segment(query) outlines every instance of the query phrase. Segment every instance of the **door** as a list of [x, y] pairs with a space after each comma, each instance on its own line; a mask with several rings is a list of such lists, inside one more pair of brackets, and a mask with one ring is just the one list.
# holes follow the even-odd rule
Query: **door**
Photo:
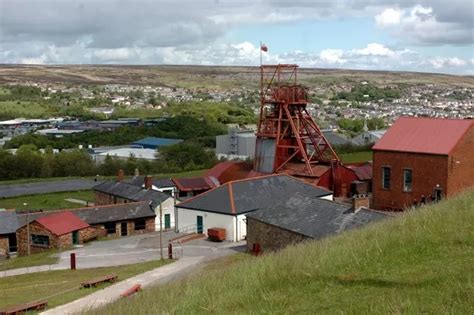
[[440, 188], [435, 188], [434, 194], [435, 196], [435, 201], [437, 202], [441, 201], [442, 197], [442, 189]]
[[126, 232], [128, 232], [127, 227], [127, 222], [122, 222], [121, 225], [121, 236], [127, 236], [128, 233]]
[[17, 241], [16, 234], [14, 233], [8, 235], [9, 247], [9, 251], [10, 253], [14, 253], [17, 252]]
[[78, 245], [79, 243], [79, 232], [77, 231], [73, 231], [72, 234], [72, 241], [73, 245]]
[[166, 229], [170, 229], [171, 227], [171, 221], [170, 214], [165, 214], [164, 217], [164, 228]]
[[201, 216], [197, 216], [197, 233], [198, 233], [202, 234], [203, 232], [203, 217]]

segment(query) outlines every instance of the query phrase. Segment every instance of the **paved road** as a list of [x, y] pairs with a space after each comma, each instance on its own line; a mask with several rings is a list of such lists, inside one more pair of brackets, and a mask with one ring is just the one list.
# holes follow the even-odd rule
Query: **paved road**
[[[131, 236], [107, 241], [97, 241], [83, 247], [61, 253], [60, 258], [57, 264], [15, 269], [0, 272], [0, 278], [7, 276], [13, 276], [22, 274], [40, 272], [54, 270], [64, 270], [70, 268], [70, 255], [73, 251], [76, 255], [76, 269], [82, 269], [133, 264], [159, 259], [160, 257], [159, 232]], [[216, 258], [245, 250], [245, 244], [228, 242], [217, 243], [206, 240], [196, 240], [173, 247], [174, 257], [199, 257]], [[167, 248], [168, 240], [179, 235], [181, 235], [173, 232], [165, 232], [163, 235], [163, 254], [166, 259], [168, 253]]]
[[22, 184], [4, 185], [0, 185], [0, 198], [17, 197], [17, 196], [41, 194], [59, 192], [74, 191], [91, 189], [93, 187], [97, 185], [102, 182], [86, 179], [71, 179], [67, 180], [64, 180], [48, 182], [28, 183]]

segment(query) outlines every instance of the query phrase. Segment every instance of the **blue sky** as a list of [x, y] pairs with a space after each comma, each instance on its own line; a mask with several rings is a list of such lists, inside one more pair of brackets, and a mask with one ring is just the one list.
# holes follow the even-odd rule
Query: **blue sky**
[[0, 0], [0, 63], [44, 64], [190, 64], [213, 65], [257, 65], [259, 60], [259, 42], [264, 41], [270, 49], [264, 59], [266, 63], [293, 62], [305, 67], [434, 72], [474, 75], [474, 2], [470, 0], [298, 0], [174, 0], [78, 0]]

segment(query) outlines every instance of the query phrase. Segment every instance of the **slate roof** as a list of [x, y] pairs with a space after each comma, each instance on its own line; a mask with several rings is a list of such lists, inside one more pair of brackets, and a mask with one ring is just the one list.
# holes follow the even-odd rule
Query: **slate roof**
[[161, 203], [171, 196], [155, 190], [150, 190], [124, 182], [111, 181], [107, 181], [100, 184], [94, 187], [93, 189], [100, 192], [134, 201], [152, 201], [156, 205]]
[[404, 152], [422, 153], [448, 155], [453, 148], [462, 138], [467, 131], [474, 126], [474, 120], [462, 119], [417, 118], [405, 117], [401, 117], [391, 127], [377, 144], [372, 147], [373, 150], [395, 151]]
[[82, 220], [76, 215], [69, 211], [59, 212], [51, 214], [47, 216], [41, 217], [35, 220], [44, 227], [55, 235], [59, 236], [76, 231], [89, 227], [89, 224], [88, 224]]
[[323, 129], [321, 131], [328, 142], [332, 145], [346, 145], [351, 143], [351, 141], [343, 136], [335, 132], [331, 129]]
[[377, 221], [388, 216], [385, 214], [362, 208], [354, 213], [350, 205], [335, 202], [318, 198], [311, 197], [297, 192], [286, 200], [274, 205], [270, 205], [261, 210], [247, 214], [247, 217], [315, 239], [365, 225], [371, 222]]
[[[170, 179], [154, 179], [153, 177], [152, 181], [154, 186], [158, 188], [176, 187], [175, 186], [174, 182]], [[144, 183], [145, 176], [134, 176], [133, 178], [126, 180], [125, 181], [125, 182], [136, 186], [143, 187]]]
[[6, 234], [15, 233], [18, 227], [18, 222], [17, 215], [15, 211], [0, 211], [0, 235], [2, 234]]
[[309, 196], [316, 198], [332, 194], [332, 192], [326, 190], [307, 183], [288, 175], [281, 174], [279, 175], [272, 175], [227, 182], [227, 183], [183, 202], [178, 204], [177, 207], [232, 215], [241, 214], [261, 209], [277, 202], [283, 201], [296, 192], [302, 192]]
[[[142, 202], [138, 202], [122, 204], [116, 204], [110, 205], [61, 210], [29, 213], [29, 221], [31, 222], [40, 218], [46, 217], [63, 212], [71, 212], [82, 220], [91, 225], [109, 222], [123, 221], [144, 218], [154, 217], [157, 215], [150, 209], [149, 202], [144, 201]], [[17, 214], [17, 226], [15, 230], [20, 227], [26, 225], [28, 214]], [[0, 234], [4, 233], [0, 228]]]

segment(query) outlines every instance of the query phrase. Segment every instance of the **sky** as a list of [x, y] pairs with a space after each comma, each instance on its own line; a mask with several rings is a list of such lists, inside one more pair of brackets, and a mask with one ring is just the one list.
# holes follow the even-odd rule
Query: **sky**
[[474, 76], [474, 1], [470, 0], [292, 0], [124, 0], [0, 0], [0, 63], [35, 64], [186, 64], [209, 65], [259, 65], [260, 42], [264, 42], [268, 49], [263, 55], [263, 63], [296, 63], [303, 67], [432, 72]]

